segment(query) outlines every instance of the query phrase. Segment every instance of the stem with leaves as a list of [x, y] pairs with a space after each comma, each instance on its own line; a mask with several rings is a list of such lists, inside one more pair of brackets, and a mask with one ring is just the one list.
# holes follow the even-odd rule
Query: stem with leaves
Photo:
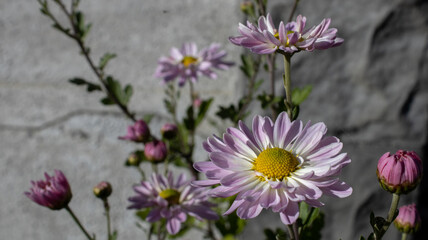
[[[108, 99], [109, 99], [120, 108], [123, 113], [130, 119], [135, 122], [136, 120], [135, 116], [128, 110], [127, 105], [122, 102], [118, 97], [113, 88], [109, 83], [108, 79], [105, 77], [104, 68], [108, 60], [114, 57], [114, 54], [106, 54], [108, 58], [104, 64], [100, 64], [100, 66], [96, 66], [90, 54], [90, 49], [85, 44], [84, 40], [91, 27], [91, 24], [85, 25], [83, 18], [83, 14], [77, 10], [78, 5], [80, 1], [78, 0], [72, 0], [71, 10], [68, 10], [64, 3], [60, 0], [53, 0], [60, 8], [62, 12], [66, 15], [72, 30], [62, 25], [51, 12], [47, 0], [38, 0], [41, 6], [41, 12], [48, 17], [54, 22], [53, 27], [77, 42], [82, 54], [102, 86], [102, 90], [106, 93]], [[89, 85], [100, 87], [94, 84], [87, 83]]]

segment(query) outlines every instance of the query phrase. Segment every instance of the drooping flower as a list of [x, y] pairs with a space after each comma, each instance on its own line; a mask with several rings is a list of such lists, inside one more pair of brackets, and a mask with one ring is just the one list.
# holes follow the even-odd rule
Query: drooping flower
[[416, 188], [420, 182], [422, 177], [422, 162], [420, 158], [416, 153], [412, 151], [408, 151], [398, 150], [393, 156], [388, 152], [381, 156], [378, 163], [377, 168], [377, 175], [380, 183], [383, 188], [387, 191], [398, 194], [406, 194]]
[[346, 153], [340, 153], [342, 144], [337, 137], [325, 136], [327, 129], [324, 123], [308, 124], [304, 126], [300, 120], [291, 122], [286, 113], [281, 113], [275, 123], [268, 117], [255, 116], [253, 120], [252, 131], [243, 123], [239, 121], [239, 128], [228, 128], [222, 139], [215, 136], [209, 138], [203, 145], [211, 161], [194, 163], [194, 167], [199, 171], [205, 173], [208, 179], [192, 182], [197, 186], [203, 186], [220, 185], [210, 191], [210, 195], [218, 197], [228, 197], [237, 194], [236, 198], [230, 208], [223, 214], [229, 214], [236, 210], [239, 217], [245, 219], [253, 218], [259, 215], [262, 210], [271, 208], [274, 212], [278, 212], [283, 223], [288, 225], [294, 223], [299, 215], [298, 203], [304, 201], [315, 208], [324, 205], [318, 199], [324, 194], [342, 198], [349, 196], [352, 192], [352, 188], [338, 178], [342, 168], [351, 162]]
[[163, 141], [155, 140], [146, 144], [145, 145], [144, 154], [146, 158], [150, 161], [155, 162], [162, 162], [167, 157], [167, 153], [168, 153], [166, 145]]
[[337, 29], [329, 27], [331, 19], [324, 19], [320, 24], [309, 29], [304, 30], [306, 23], [306, 17], [299, 15], [296, 20], [285, 24], [281, 21], [278, 30], [275, 26], [269, 13], [265, 16], [261, 16], [258, 21], [258, 27], [247, 21], [247, 26], [240, 23], [239, 28], [240, 36], [230, 37], [229, 39], [233, 44], [247, 48], [253, 52], [259, 54], [268, 54], [278, 51], [276, 52], [291, 54], [300, 51], [312, 51], [315, 49], [326, 49], [338, 46], [343, 43], [344, 39], [336, 37]]
[[144, 142], [148, 141], [151, 135], [150, 134], [150, 130], [146, 122], [142, 120], [139, 120], [134, 123], [134, 125], [128, 126], [127, 130], [127, 134], [124, 136], [119, 137], [119, 139], [132, 141], [137, 142]]
[[166, 225], [168, 233], [173, 234], [178, 233], [181, 228], [181, 224], [186, 221], [188, 215], [192, 216], [200, 220], [206, 219], [211, 220], [216, 220], [218, 217], [216, 213], [210, 208], [216, 206], [208, 201], [207, 190], [206, 188], [197, 188], [190, 185], [190, 181], [186, 180], [185, 174], [181, 174], [175, 182], [173, 176], [170, 172], [167, 177], [154, 173], [151, 175], [151, 182], [147, 181], [142, 181], [140, 185], [135, 186], [134, 189], [137, 195], [129, 198], [131, 205], [127, 208], [134, 209], [151, 208], [146, 220], [150, 222], [155, 222], [165, 218], [167, 223]]
[[212, 79], [217, 79], [217, 74], [212, 70], [217, 69], [225, 70], [234, 64], [222, 59], [227, 55], [226, 51], [220, 49], [220, 45], [213, 43], [207, 48], [205, 48], [200, 51], [199, 52], [195, 43], [184, 43], [181, 49], [173, 48], [171, 49], [170, 56], [166, 57], [161, 57], [158, 61], [158, 66], [155, 72], [155, 77], [163, 78], [164, 84], [177, 78], [179, 86], [183, 86], [187, 80], [194, 82], [196, 82], [200, 76], [205, 76]]
[[398, 230], [404, 233], [413, 233], [418, 231], [420, 227], [421, 223], [421, 219], [416, 207], [416, 204], [411, 204], [409, 205], [403, 206], [399, 208], [399, 213], [397, 217], [394, 221], [394, 225], [396, 226]]
[[53, 176], [49, 176], [46, 172], [45, 175], [46, 180], [40, 180], [36, 182], [31, 181], [32, 187], [30, 188], [30, 192], [25, 192], [24, 194], [33, 201], [42, 206], [48, 207], [53, 210], [59, 210], [67, 206], [70, 201], [72, 197], [71, 189], [67, 180], [64, 174], [59, 170], [55, 170], [55, 174]]

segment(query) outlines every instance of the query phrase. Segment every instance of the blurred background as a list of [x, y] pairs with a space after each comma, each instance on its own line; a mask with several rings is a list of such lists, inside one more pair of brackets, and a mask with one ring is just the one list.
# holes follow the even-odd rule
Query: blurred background
[[[100, 104], [101, 93], [88, 94], [84, 89], [71, 84], [67, 80], [77, 76], [97, 81], [74, 42], [51, 27], [51, 21], [40, 13], [37, 1], [20, 0], [8, 1], [1, 0], [0, 5], [0, 155], [1, 166], [0, 205], [0, 239], [33, 239], [37, 240], [82, 239], [84, 238], [65, 211], [53, 212], [34, 203], [22, 194], [29, 189], [31, 180], [41, 179], [44, 172], [53, 173], [53, 169], [61, 169], [69, 180], [73, 193], [71, 206], [84, 224], [102, 240], [105, 232], [102, 203], [93, 197], [92, 187], [104, 179], [112, 183], [114, 192], [110, 199], [112, 221], [119, 234], [119, 239], [144, 239], [145, 233], [135, 226], [136, 218], [133, 211], [126, 210], [128, 203], [127, 198], [133, 194], [132, 184], [139, 182], [139, 172], [123, 167], [127, 155], [138, 145], [116, 139], [125, 133], [130, 121], [115, 107], [107, 107]], [[386, 152], [394, 153], [399, 149], [416, 151], [426, 164], [428, 115], [428, 0], [301, 0], [296, 12], [307, 17], [307, 26], [318, 24], [324, 18], [332, 18], [332, 26], [338, 29], [338, 36], [345, 39], [344, 45], [329, 50], [298, 54], [292, 58], [292, 79], [294, 86], [313, 85], [313, 91], [301, 107], [300, 120], [316, 122], [323, 121], [329, 128], [328, 135], [335, 135], [341, 139], [352, 161], [344, 170], [342, 178], [354, 188], [354, 193], [346, 199], [324, 199], [327, 204], [322, 209], [326, 214], [323, 239], [357, 239], [370, 233], [369, 214], [372, 209], [378, 215], [385, 216], [390, 205], [390, 194], [380, 188], [376, 176], [376, 167], [379, 157]], [[213, 42], [220, 43], [228, 53], [227, 59], [238, 63], [231, 70], [219, 72], [218, 80], [203, 78], [194, 86], [202, 98], [216, 97], [209, 116], [223, 129], [232, 124], [216, 118], [217, 106], [235, 103], [245, 91], [244, 77], [238, 67], [243, 49], [229, 43], [228, 37], [238, 35], [237, 23], [246, 21], [240, 11], [241, 1], [219, 0], [93, 0], [89, 1], [81, 0], [81, 10], [86, 13], [86, 21], [93, 23], [92, 30], [86, 40], [95, 60], [107, 52], [115, 53], [119, 56], [111, 61], [106, 71], [124, 83], [132, 84], [135, 90], [129, 106], [139, 116], [155, 114], [150, 129], [157, 129], [170, 120], [163, 106], [164, 88], [153, 75], [159, 57], [168, 54], [171, 47], [179, 47], [183, 42], [194, 41], [201, 49]], [[263, 239], [263, 228], [283, 227], [277, 215], [265, 210], [258, 218], [249, 220], [241, 239]], [[426, 176], [418, 190], [401, 198], [400, 205], [417, 202], [424, 224], [428, 224], [427, 195], [428, 181]], [[269, 0], [268, 8], [276, 24], [287, 20], [294, 0]], [[202, 140], [219, 131], [206, 122], [198, 133], [196, 159], [203, 162], [207, 157], [201, 146]], [[283, 94], [281, 74], [282, 70], [282, 58], [277, 58], [277, 94]], [[398, 231], [392, 226], [385, 239], [401, 239]], [[414, 239], [426, 239], [427, 230], [423, 228]], [[252, 108], [254, 113], [263, 114], [257, 102]], [[182, 97], [182, 110], [190, 102], [186, 97]], [[196, 231], [183, 239], [198, 239]], [[187, 96], [185, 87], [182, 95]]]

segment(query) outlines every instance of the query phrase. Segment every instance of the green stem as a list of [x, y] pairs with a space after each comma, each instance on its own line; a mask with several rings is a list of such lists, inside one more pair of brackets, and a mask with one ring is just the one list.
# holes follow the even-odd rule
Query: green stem
[[295, 240], [299, 240], [299, 235], [297, 223], [298, 222], [294, 222], [292, 225], [294, 234]]
[[72, 217], [73, 219], [85, 235], [89, 240], [93, 240], [96, 238], [92, 238], [89, 234], [85, 229], [78, 219], [73, 212], [69, 206], [66, 206], [65, 208], [69, 213]]
[[383, 236], [387, 231], [389, 227], [394, 220], [395, 213], [398, 207], [400, 196], [399, 194], [393, 193], [393, 195], [390, 208], [387, 216], [386, 221], [383, 226], [378, 235], [375, 232], [375, 239], [378, 240], [382, 239]]
[[285, 104], [286, 106], [288, 115], [291, 120], [293, 120], [292, 117], [292, 107], [293, 109], [291, 94], [291, 84], [290, 71], [290, 67], [291, 55], [289, 54], [283, 54], [284, 58], [284, 73], [283, 78], [284, 86], [286, 94]]
[[111, 227], [110, 212], [110, 208], [107, 198], [105, 199], [103, 199], [104, 204], [105, 212], [107, 223], [107, 229], [108, 235], [107, 240], [110, 240], [111, 236], [112, 236], [111, 231]]
[[402, 233], [402, 237], [401, 240], [407, 240], [407, 235], [408, 237], [407, 233]]
[[137, 168], [141, 175], [143, 181], [146, 179], [145, 174], [143, 170], [140, 165], [137, 167]]
[[287, 225], [287, 228], [290, 236], [290, 240], [297, 240], [295, 237], [295, 233], [293, 229], [293, 225], [289, 224], [291, 225]]
[[295, 0], [292, 10], [290, 14], [288, 22], [291, 22], [293, 18], [295, 12], [298, 4], [300, 0]]

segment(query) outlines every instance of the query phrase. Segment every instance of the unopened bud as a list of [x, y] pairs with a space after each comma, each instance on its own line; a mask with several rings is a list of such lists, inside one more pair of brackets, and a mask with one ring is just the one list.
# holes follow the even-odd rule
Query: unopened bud
[[166, 144], [162, 141], [154, 140], [154, 141], [147, 143], [145, 146], [144, 154], [147, 159], [152, 162], [162, 162], [167, 156], [167, 149]]
[[140, 155], [139, 151], [135, 152], [134, 152], [129, 155], [125, 163], [126, 166], [135, 166], [135, 167], [139, 166], [142, 161], [142, 159]]
[[167, 123], [162, 126], [161, 131], [162, 136], [166, 139], [173, 139], [177, 136], [178, 130], [177, 126], [175, 124]]
[[96, 197], [102, 199], [106, 199], [111, 195], [112, 191], [112, 187], [110, 183], [105, 181], [103, 181], [99, 183], [93, 188], [93, 191]]
[[419, 230], [421, 223], [421, 219], [415, 204], [413, 204], [409, 205], [403, 206], [399, 208], [399, 213], [397, 217], [394, 222], [394, 224], [397, 228], [400, 231], [404, 233], [413, 233]]

